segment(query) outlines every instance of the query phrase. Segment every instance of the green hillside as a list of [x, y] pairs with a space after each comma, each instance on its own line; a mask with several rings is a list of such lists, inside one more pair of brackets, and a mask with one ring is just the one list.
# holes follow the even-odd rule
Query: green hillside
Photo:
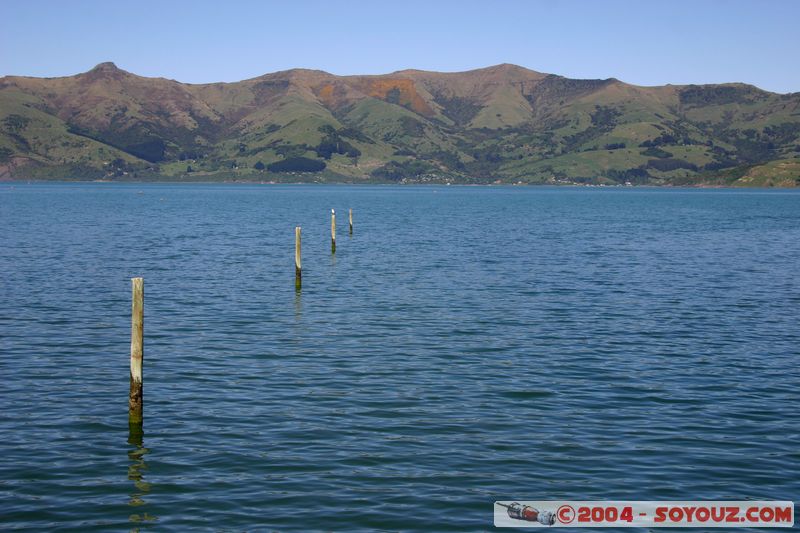
[[104, 62], [86, 73], [60, 78], [0, 77], [0, 179], [129, 179], [423, 182], [775, 186], [800, 187], [800, 93], [780, 95], [742, 84], [636, 87], [615, 79], [579, 80], [541, 73], [506, 64], [468, 72], [443, 73], [408, 70], [380, 76], [336, 76], [320, 71], [298, 69], [270, 74], [239, 82], [193, 85], [165, 79], [140, 77]]

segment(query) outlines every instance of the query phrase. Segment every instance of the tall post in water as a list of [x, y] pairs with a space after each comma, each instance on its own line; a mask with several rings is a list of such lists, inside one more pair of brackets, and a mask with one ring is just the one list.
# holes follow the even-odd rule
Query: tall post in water
[[336, 250], [336, 228], [335, 211], [333, 208], [331, 211], [331, 248], [333, 254]]
[[129, 424], [134, 426], [143, 424], [143, 374], [142, 370], [143, 356], [143, 323], [144, 299], [143, 277], [132, 278], [132, 311], [131, 334], [130, 379], [129, 408]]
[[349, 210], [349, 234], [352, 235], [353, 233], [353, 211], [351, 207]]
[[301, 250], [301, 227], [295, 227], [295, 268], [296, 278], [295, 283], [296, 289], [300, 289], [302, 282], [302, 273]]

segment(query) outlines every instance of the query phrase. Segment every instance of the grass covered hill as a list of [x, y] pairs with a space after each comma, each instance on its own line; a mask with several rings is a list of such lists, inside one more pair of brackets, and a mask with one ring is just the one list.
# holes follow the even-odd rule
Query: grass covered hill
[[194, 85], [161, 78], [144, 78], [104, 62], [86, 73], [60, 78], [0, 77], [0, 179], [70, 179], [281, 180], [486, 183], [585, 183], [675, 185], [800, 186], [800, 93], [780, 95], [742, 84], [639, 87], [613, 79], [579, 81], [506, 64], [466, 72], [444, 73], [408, 70], [377, 76], [337, 76], [320, 71], [295, 69], [237, 82]]

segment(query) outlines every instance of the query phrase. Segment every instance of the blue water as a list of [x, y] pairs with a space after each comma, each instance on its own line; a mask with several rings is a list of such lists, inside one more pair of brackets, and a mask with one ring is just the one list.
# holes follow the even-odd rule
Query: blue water
[[[484, 531], [492, 527], [493, 501], [548, 499], [800, 499], [800, 194], [790, 191], [226, 185], [1, 184], [0, 203], [0, 526], [3, 530], [308, 531], [430, 530]], [[145, 277], [145, 425], [141, 440], [128, 433], [130, 282], [132, 276]], [[303, 288], [294, 288], [294, 228], [303, 226]], [[330, 252], [330, 208], [337, 208], [339, 230], [335, 257]], [[347, 235], [347, 208], [354, 209], [355, 232]]]

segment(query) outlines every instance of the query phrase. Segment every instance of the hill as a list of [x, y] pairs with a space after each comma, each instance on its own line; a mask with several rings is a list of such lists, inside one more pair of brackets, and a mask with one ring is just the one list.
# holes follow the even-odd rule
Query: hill
[[410, 70], [371, 76], [337, 76], [321, 71], [298, 69], [274, 73], [234, 83], [188, 84], [161, 78], [144, 78], [120, 69], [112, 63], [103, 63], [85, 73], [62, 78], [0, 77], [0, 179], [31, 179], [321, 180], [483, 183], [579, 183], [681, 185], [800, 186], [800, 93], [780, 95], [742, 84], [639, 87], [615, 79], [581, 80], [546, 74], [507, 64], [465, 72], [445, 73]]

